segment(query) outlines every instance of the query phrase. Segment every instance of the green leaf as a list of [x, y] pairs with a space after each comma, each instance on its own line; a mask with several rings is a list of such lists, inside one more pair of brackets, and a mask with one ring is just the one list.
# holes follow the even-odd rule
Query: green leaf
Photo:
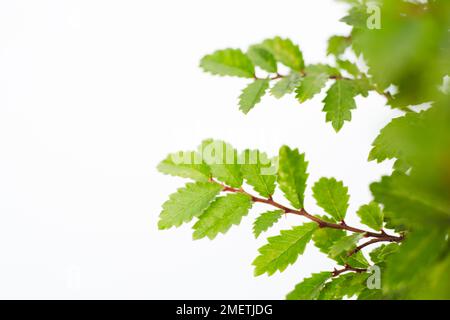
[[395, 289], [408, 289], [408, 284], [412, 279], [420, 277], [421, 273], [427, 273], [428, 269], [444, 251], [448, 245], [446, 238], [446, 233], [439, 230], [427, 229], [409, 233], [396, 253], [389, 256], [386, 262], [385, 281], [385, 288], [390, 290]]
[[365, 282], [366, 282], [368, 275], [365, 273], [346, 273], [334, 278], [324, 286], [318, 298], [320, 300], [340, 300], [346, 296], [350, 298], [351, 297], [358, 294], [366, 288]]
[[299, 84], [301, 80], [301, 78], [299, 74], [295, 72], [292, 73], [278, 81], [271, 89], [271, 95], [278, 99], [282, 97], [286, 94], [292, 93], [294, 90]]
[[320, 273], [312, 274], [312, 276], [303, 280], [303, 281], [295, 286], [294, 290], [287, 295], [286, 300], [316, 300], [319, 296], [321, 291], [324, 287], [326, 282], [330, 279], [332, 275], [331, 272], [322, 272]]
[[399, 247], [399, 245], [395, 243], [391, 243], [389, 244], [385, 244], [372, 250], [369, 255], [371, 259], [374, 264], [379, 264], [385, 261], [387, 257], [394, 253], [398, 251]]
[[243, 89], [242, 93], [239, 98], [240, 110], [246, 115], [256, 104], [260, 102], [262, 97], [265, 93], [269, 86], [269, 79], [257, 79], [251, 83], [245, 88]]
[[366, 28], [366, 24], [368, 16], [365, 5], [357, 5], [359, 6], [355, 6], [350, 9], [348, 15], [339, 20], [351, 26], [358, 28]]
[[285, 196], [295, 208], [303, 208], [304, 198], [304, 194], [306, 187], [306, 182], [308, 177], [307, 170], [308, 161], [306, 163], [304, 155], [299, 153], [298, 149], [291, 150], [288, 146], [282, 146], [279, 151], [278, 179], [279, 187], [283, 191]]
[[313, 236], [313, 240], [316, 247], [322, 252], [328, 255], [330, 251], [330, 250], [334, 244], [336, 242], [340, 239], [346, 236], [346, 234], [344, 230], [335, 229], [329, 228], [321, 228], [317, 230], [316, 231]]
[[209, 72], [215, 75], [228, 76], [234, 76], [248, 78], [253, 78], [255, 73], [254, 66], [250, 59], [239, 49], [225, 49], [223, 50], [219, 50], [209, 55], [203, 57], [200, 62], [200, 66], [205, 72]]
[[259, 238], [258, 237], [261, 233], [266, 231], [276, 223], [282, 216], [284, 212], [285, 211], [279, 210], [275, 210], [273, 211], [268, 211], [263, 213], [254, 221], [253, 228], [253, 232], [255, 236], [255, 238]]
[[325, 85], [329, 78], [328, 70], [325, 65], [311, 65], [306, 68], [306, 74], [300, 83], [296, 90], [296, 98], [302, 103], [309, 99], [313, 98], [313, 96], [320, 92]]
[[426, 226], [433, 228], [448, 228], [450, 225], [450, 207], [448, 203], [448, 199], [441, 198], [438, 192], [434, 188], [428, 189], [427, 185], [423, 184], [412, 175], [407, 175], [396, 170], [391, 176], [384, 176], [380, 182], [372, 183], [370, 188], [374, 197], [375, 201], [383, 205], [386, 215], [394, 225], [405, 225], [414, 228], [422, 228]]
[[239, 193], [229, 194], [225, 196], [217, 198], [205, 211], [199, 218], [198, 222], [193, 227], [194, 231], [193, 236], [194, 239], [199, 239], [207, 236], [209, 239], [213, 239], [220, 233], [225, 233], [230, 229], [232, 225], [238, 225], [240, 222], [243, 216], [247, 215], [250, 208], [251, 208], [252, 204], [251, 198], [247, 195]]
[[356, 77], [361, 73], [359, 69], [356, 64], [353, 63], [348, 60], [343, 60], [337, 59], [336, 61], [340, 69], [342, 69], [346, 71], [351, 75]]
[[347, 264], [355, 268], [365, 268], [369, 267], [369, 263], [362, 252], [363, 251], [358, 251], [350, 256], [349, 257], [347, 253], [341, 253], [340, 257], [338, 258], [337, 256], [336, 260], [340, 259], [343, 263], [341, 264]]
[[277, 270], [281, 272], [285, 270], [290, 264], [293, 264], [304, 251], [307, 244], [310, 241], [313, 234], [317, 227], [317, 223], [307, 223], [300, 226], [293, 227], [291, 230], [284, 230], [277, 236], [268, 238], [268, 244], [267, 244], [259, 249], [260, 255], [252, 262], [255, 267], [255, 275], [257, 276], [266, 273], [270, 275], [274, 274]]
[[276, 73], [277, 71], [277, 63], [274, 57], [271, 52], [270, 52], [266, 49], [260, 46], [256, 45], [254, 45], [249, 48], [247, 52], [247, 55], [253, 63], [254, 65], [258, 66], [264, 70], [271, 73]]
[[276, 171], [271, 160], [267, 156], [266, 154], [257, 150], [245, 150], [243, 153], [244, 161], [242, 161], [241, 169], [243, 176], [247, 183], [253, 187], [256, 192], [258, 192], [262, 196], [267, 198], [271, 196], [275, 192]]
[[332, 55], [338, 56], [342, 55], [345, 51], [351, 44], [351, 41], [349, 37], [341, 36], [333, 36], [329, 38], [328, 43], [327, 51], [327, 55], [334, 54]]
[[361, 206], [357, 212], [357, 214], [360, 218], [362, 223], [366, 225], [375, 230], [379, 231], [382, 229], [384, 216], [382, 211], [379, 205], [375, 202], [370, 202], [369, 204]]
[[354, 234], [346, 236], [340, 239], [335, 243], [333, 245], [330, 249], [330, 255], [331, 257], [335, 257], [342, 253], [347, 253], [351, 250], [355, 248], [360, 239], [364, 238], [364, 234], [360, 233], [354, 233]]
[[383, 293], [381, 289], [372, 289], [366, 288], [360, 292], [358, 296], [358, 300], [387, 300], [385, 299], [384, 298]]
[[318, 205], [322, 208], [336, 220], [339, 221], [344, 220], [349, 205], [348, 203], [349, 199], [348, 190], [341, 181], [337, 181], [336, 179], [332, 178], [322, 178], [315, 183], [312, 189], [313, 191], [313, 195], [316, 200]]
[[302, 54], [298, 46], [294, 44], [290, 39], [283, 39], [279, 37], [276, 37], [272, 39], [266, 39], [262, 44], [263, 47], [272, 53], [276, 60], [289, 67], [297, 71], [301, 71], [304, 67], [304, 63]]
[[198, 153], [191, 151], [185, 152], [180, 152], [168, 155], [167, 158], [162, 161], [158, 164], [157, 169], [162, 173], [185, 178], [190, 178], [197, 181], [202, 181], [207, 182], [210, 176], [210, 170], [208, 166], [202, 161]]
[[333, 127], [337, 132], [341, 129], [345, 121], [351, 121], [351, 110], [356, 108], [354, 97], [356, 94], [352, 81], [347, 79], [337, 79], [335, 83], [330, 87], [324, 100], [325, 105], [322, 111], [326, 112], [326, 122], [332, 122]]
[[204, 161], [210, 168], [212, 176], [222, 182], [229, 186], [237, 188], [241, 187], [243, 180], [241, 171], [241, 167], [238, 160], [238, 152], [229, 144], [219, 140], [213, 140], [210, 139], [203, 141], [199, 149], [199, 153], [201, 153]]
[[220, 185], [211, 183], [198, 182], [196, 183], [189, 183], [183, 188], [178, 189], [176, 193], [173, 193], [163, 205], [163, 210], [160, 215], [160, 219], [158, 223], [159, 229], [167, 229], [173, 226], [177, 227], [185, 222], [189, 222], [194, 217], [200, 216], [220, 192], [222, 188]]

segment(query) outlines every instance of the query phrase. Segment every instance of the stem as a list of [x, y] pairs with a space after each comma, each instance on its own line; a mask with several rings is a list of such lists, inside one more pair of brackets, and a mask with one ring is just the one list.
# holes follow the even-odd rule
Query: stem
[[298, 210], [287, 207], [275, 201], [271, 198], [261, 198], [253, 195], [245, 191], [241, 188], [237, 189], [222, 184], [212, 179], [210, 181], [214, 183], [220, 184], [225, 192], [243, 193], [251, 197], [252, 201], [267, 204], [282, 210], [286, 213], [289, 213], [305, 217], [306, 218], [317, 223], [320, 228], [330, 228], [350, 231], [356, 233], [360, 233], [364, 234], [364, 237], [372, 237], [377, 238], [378, 242], [382, 241], [399, 242], [404, 238], [401, 236], [390, 235], [383, 232], [377, 233], [349, 226], [343, 222], [339, 224], [325, 221], [309, 213], [303, 208]]
[[366, 269], [360, 268], [356, 268], [349, 266], [351, 265], [346, 264], [344, 267], [344, 268], [337, 270], [339, 269], [334, 269], [333, 273], [332, 271], [332, 276], [334, 277], [338, 276], [342, 273], [349, 271], [352, 271], [358, 273], [366, 272], [368, 270]]

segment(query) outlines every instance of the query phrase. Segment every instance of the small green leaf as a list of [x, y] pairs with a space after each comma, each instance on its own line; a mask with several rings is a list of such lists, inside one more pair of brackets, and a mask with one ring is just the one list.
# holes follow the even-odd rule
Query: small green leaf
[[348, 203], [349, 199], [348, 190], [341, 181], [337, 181], [336, 179], [332, 178], [322, 178], [315, 183], [312, 189], [313, 191], [313, 195], [316, 200], [318, 205], [322, 208], [335, 219], [338, 221], [344, 220], [349, 205]]
[[290, 264], [293, 264], [304, 251], [307, 244], [310, 241], [313, 234], [317, 227], [317, 223], [307, 223], [300, 226], [293, 227], [291, 230], [284, 230], [277, 236], [268, 238], [268, 243], [259, 249], [260, 255], [252, 262], [255, 267], [255, 276], [256, 276], [266, 273], [270, 275], [274, 274], [277, 270], [281, 272], [285, 270]]
[[386, 245], [385, 244], [372, 250], [369, 255], [371, 259], [374, 264], [379, 264], [385, 261], [387, 257], [394, 253], [398, 251], [399, 247], [399, 245], [395, 243], [391, 243]]
[[362, 223], [366, 225], [375, 230], [379, 231], [382, 229], [384, 216], [382, 211], [379, 205], [375, 202], [374, 202], [369, 203], [369, 204], [361, 206], [357, 212], [357, 214], [360, 218]]
[[266, 231], [276, 223], [282, 216], [284, 212], [285, 211], [279, 210], [275, 210], [273, 211], [268, 211], [261, 214], [255, 221], [253, 225], [253, 232], [255, 236], [255, 238], [259, 238], [258, 237], [261, 233]]
[[278, 81], [271, 89], [271, 95], [278, 99], [282, 97], [286, 94], [292, 93], [294, 90], [299, 84], [301, 80], [301, 79], [300, 75], [296, 72], [292, 73]]
[[337, 132], [341, 129], [345, 121], [351, 121], [351, 110], [356, 108], [356, 106], [354, 98], [356, 94], [354, 83], [352, 83], [352, 80], [344, 79], [337, 79], [335, 83], [330, 87], [324, 100], [323, 101], [325, 104], [323, 110], [326, 114], [326, 122], [332, 122], [333, 127]]
[[295, 286], [294, 290], [287, 295], [286, 300], [316, 300], [319, 296], [326, 283], [332, 276], [331, 272], [322, 272], [320, 273], [312, 274], [312, 276], [303, 280], [303, 281]]
[[366, 282], [368, 275], [367, 273], [346, 273], [334, 278], [325, 285], [320, 294], [318, 298], [320, 300], [340, 300], [346, 297], [350, 298], [351, 297], [358, 294], [366, 288]]
[[274, 194], [275, 188], [276, 174], [276, 170], [273, 166], [272, 160], [268, 158], [266, 154], [257, 150], [245, 150], [242, 155], [243, 159], [241, 167], [242, 174], [247, 183], [253, 187], [255, 191], [259, 193], [262, 196], [267, 198]]
[[302, 103], [309, 99], [313, 98], [316, 94], [320, 92], [327, 82], [329, 78], [328, 70], [325, 65], [311, 65], [306, 68], [306, 74], [300, 83], [296, 90], [296, 98]]
[[328, 255], [332, 246], [340, 239], [346, 236], [346, 235], [345, 231], [337, 229], [327, 228], [321, 228], [317, 230], [316, 231], [313, 236], [313, 240], [316, 247], [322, 252]]
[[239, 98], [240, 110], [246, 115], [256, 104], [260, 102], [262, 97], [266, 92], [269, 86], [269, 79], [257, 79], [251, 83], [245, 88], [243, 89], [242, 93]]
[[223, 50], [219, 50], [209, 55], [203, 57], [200, 62], [200, 66], [205, 72], [209, 72], [215, 75], [228, 76], [234, 76], [248, 78], [253, 78], [255, 73], [254, 66], [250, 59], [239, 49], [225, 49]]
[[335, 243], [333, 245], [330, 249], [330, 255], [331, 257], [335, 257], [342, 253], [347, 253], [351, 250], [355, 248], [360, 239], [364, 238], [364, 234], [360, 233], [354, 233], [356, 234], [349, 235], [344, 237], [340, 239]]
[[166, 159], [165, 159], [159, 163], [157, 169], [162, 173], [185, 178], [190, 178], [197, 181], [202, 181], [207, 182], [210, 176], [210, 169], [201, 159], [198, 153], [191, 151], [185, 152], [180, 152], [168, 155]]
[[340, 69], [342, 69], [346, 71], [351, 75], [356, 77], [357, 76], [361, 73], [359, 69], [356, 64], [353, 63], [348, 60], [343, 60], [337, 59], [337, 61], [336, 61]]
[[160, 215], [160, 219], [158, 223], [159, 229], [167, 229], [173, 226], [178, 227], [184, 222], [189, 222], [194, 217], [200, 216], [220, 192], [222, 188], [220, 185], [211, 183], [198, 182], [196, 183], [188, 183], [184, 188], [180, 188], [177, 192], [170, 195], [169, 199], [163, 205], [163, 210]]
[[288, 146], [282, 146], [279, 151], [278, 181], [280, 188], [284, 193], [285, 196], [295, 208], [303, 208], [304, 198], [304, 194], [306, 187], [306, 182], [308, 177], [307, 170], [308, 161], [306, 163], [304, 155], [299, 153], [298, 149], [291, 150]]
[[327, 51], [327, 55], [334, 54], [332, 55], [338, 56], [342, 55], [345, 51], [351, 44], [351, 41], [349, 37], [341, 36], [333, 36], [329, 38], [328, 43]]
[[251, 208], [252, 204], [251, 198], [247, 195], [239, 193], [234, 193], [222, 197], [218, 197], [204, 212], [199, 218], [198, 222], [193, 227], [194, 231], [193, 238], [198, 239], [205, 237], [213, 239], [220, 233], [225, 233], [230, 229], [232, 225], [238, 225], [240, 222], [243, 216], [247, 215], [250, 208]]
[[277, 71], [277, 63], [274, 57], [271, 52], [270, 52], [266, 49], [258, 45], [254, 45], [249, 48], [247, 52], [247, 55], [253, 63], [254, 65], [258, 66], [264, 70], [271, 73], [276, 73]]
[[238, 153], [231, 145], [225, 142], [218, 140], [206, 139], [208, 140], [203, 141], [199, 148], [199, 153], [202, 154], [202, 158], [204, 161], [210, 168], [212, 176], [222, 182], [229, 186], [237, 188], [241, 187], [243, 180], [241, 171], [241, 167], [238, 160]]
[[276, 60], [280, 62], [286, 66], [291, 68], [297, 71], [301, 71], [304, 66], [303, 56], [298, 46], [293, 43], [290, 39], [283, 39], [279, 37], [276, 37], [272, 39], [266, 39], [262, 44], [263, 47], [272, 53]]

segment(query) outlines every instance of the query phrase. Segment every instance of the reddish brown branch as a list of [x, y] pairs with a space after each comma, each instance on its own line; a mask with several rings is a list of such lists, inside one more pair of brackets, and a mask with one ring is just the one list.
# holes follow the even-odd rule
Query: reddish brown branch
[[345, 222], [337, 223], [328, 222], [321, 219], [309, 213], [303, 208], [298, 210], [287, 207], [273, 200], [272, 197], [268, 198], [262, 198], [252, 195], [241, 188], [235, 188], [229, 187], [212, 179], [209, 181], [222, 185], [223, 191], [230, 192], [241, 193], [246, 194], [251, 197], [252, 201], [267, 204], [282, 210], [286, 213], [289, 213], [305, 217], [306, 218], [317, 223], [320, 228], [330, 228], [350, 231], [356, 233], [360, 233], [364, 234], [364, 237], [373, 237], [378, 239], [377, 243], [378, 242], [383, 241], [400, 242], [403, 238], [402, 236], [396, 236], [387, 234], [383, 231], [379, 233], [377, 233], [349, 226]]
[[336, 267], [332, 273], [333, 278], [334, 277], [338, 276], [343, 273], [346, 272], [350, 271], [358, 273], [366, 272], [367, 270], [368, 269], [360, 268], [356, 268], [349, 266], [351, 265], [346, 264], [343, 269], [336, 269]]

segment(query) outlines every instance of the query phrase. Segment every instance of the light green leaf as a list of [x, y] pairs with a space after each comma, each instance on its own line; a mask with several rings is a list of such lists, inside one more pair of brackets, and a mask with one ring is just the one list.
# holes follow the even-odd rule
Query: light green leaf
[[293, 264], [304, 251], [307, 244], [310, 241], [313, 234], [317, 227], [317, 223], [307, 223], [300, 226], [293, 227], [291, 230], [284, 230], [277, 236], [268, 238], [268, 244], [260, 248], [259, 251], [260, 255], [252, 262], [255, 267], [255, 275], [257, 276], [266, 273], [270, 275], [274, 274], [277, 270], [281, 272], [285, 270], [290, 264]]
[[322, 272], [320, 273], [312, 274], [312, 276], [303, 280], [303, 281], [295, 286], [294, 290], [287, 295], [286, 300], [316, 300], [319, 296], [321, 291], [324, 287], [326, 282], [330, 279], [332, 275], [331, 272]]
[[316, 200], [318, 205], [322, 208], [335, 219], [338, 221], [344, 220], [349, 204], [348, 188], [344, 186], [342, 182], [337, 180], [333, 178], [322, 178], [315, 183], [312, 189], [313, 191], [313, 195]]
[[250, 58], [254, 65], [256, 65], [260, 67], [264, 70], [271, 73], [276, 73], [277, 71], [277, 63], [274, 57], [271, 52], [270, 52], [266, 49], [258, 45], [254, 45], [249, 48], [247, 52], [247, 56]]
[[180, 188], [177, 192], [170, 195], [169, 199], [163, 205], [163, 210], [160, 215], [160, 219], [158, 223], [159, 229], [167, 229], [173, 226], [177, 227], [185, 222], [189, 222], [194, 217], [200, 216], [222, 189], [220, 185], [211, 183], [198, 182], [196, 183], [188, 183], [184, 188]]
[[289, 67], [297, 71], [301, 71], [304, 67], [304, 63], [302, 54], [298, 46], [294, 44], [290, 39], [283, 39], [279, 37], [276, 37], [272, 39], [266, 39], [262, 44], [263, 47], [272, 53], [276, 60]]
[[199, 239], [207, 236], [209, 239], [213, 239], [220, 233], [225, 233], [230, 229], [232, 225], [238, 225], [240, 222], [243, 216], [247, 215], [250, 208], [251, 208], [252, 204], [251, 198], [247, 195], [239, 193], [234, 193], [222, 197], [218, 197], [205, 211], [199, 218], [198, 222], [193, 227], [194, 231], [193, 236], [194, 239]]
[[366, 288], [366, 282], [368, 275], [367, 273], [346, 273], [334, 278], [325, 285], [320, 294], [318, 298], [320, 300], [340, 300], [345, 297], [349, 298], [353, 296], [358, 294]]
[[210, 139], [203, 141], [199, 148], [199, 153], [201, 153], [204, 161], [210, 168], [212, 176], [222, 182], [229, 186], [237, 188], [241, 187], [243, 180], [241, 171], [241, 167], [238, 160], [238, 152], [229, 144], [219, 140], [213, 140]]
[[327, 55], [334, 54], [332, 55], [338, 56], [342, 55], [345, 51], [351, 44], [351, 41], [349, 37], [341, 36], [333, 36], [329, 38], [328, 43], [327, 51]]
[[198, 153], [191, 151], [185, 152], [180, 152], [168, 155], [167, 158], [162, 161], [158, 164], [157, 169], [162, 173], [185, 178], [190, 178], [197, 181], [202, 181], [207, 182], [210, 176], [210, 170], [208, 166], [202, 161]]
[[371, 259], [374, 264], [379, 264], [385, 261], [387, 257], [394, 253], [398, 251], [399, 247], [400, 246], [396, 243], [392, 243], [385, 245], [385, 244], [372, 250], [369, 255]]
[[330, 87], [324, 100], [323, 101], [325, 104], [323, 110], [326, 114], [326, 122], [332, 122], [333, 127], [337, 132], [341, 129], [345, 121], [351, 121], [351, 110], [356, 108], [354, 97], [356, 94], [355, 90], [354, 85], [351, 80], [345, 79], [337, 79], [335, 83]]
[[360, 233], [354, 233], [354, 234], [346, 236], [340, 239], [336, 242], [333, 245], [330, 249], [330, 255], [331, 257], [335, 257], [341, 254], [342, 253], [347, 253], [351, 250], [355, 248], [360, 239], [364, 238], [364, 234]]
[[296, 72], [292, 72], [287, 76], [278, 81], [271, 89], [271, 93], [274, 97], [278, 99], [282, 97], [286, 94], [292, 93], [294, 90], [299, 84], [301, 80], [301, 76], [297, 73]]
[[247, 183], [253, 187], [255, 191], [259, 193], [262, 196], [267, 198], [274, 194], [275, 188], [276, 174], [276, 170], [273, 166], [272, 160], [268, 158], [266, 154], [257, 150], [246, 150], [242, 154], [243, 158], [241, 169], [243, 176]]
[[320, 92], [325, 85], [329, 78], [328, 70], [327, 66], [323, 65], [311, 65], [306, 68], [306, 74], [300, 83], [296, 90], [296, 98], [302, 103], [309, 99], [313, 98], [313, 96]]
[[345, 231], [337, 229], [327, 228], [321, 228], [315, 231], [313, 238], [312, 238], [316, 247], [322, 252], [328, 255], [332, 246], [340, 239], [346, 236], [346, 235]]
[[306, 187], [306, 182], [308, 177], [307, 170], [308, 161], [306, 163], [304, 155], [299, 153], [298, 149], [291, 150], [288, 146], [282, 146], [279, 151], [278, 181], [280, 188], [284, 193], [285, 196], [295, 208], [303, 208], [304, 198], [304, 194]]
[[223, 50], [219, 50], [209, 55], [203, 57], [200, 62], [200, 66], [204, 71], [209, 72], [216, 75], [227, 76], [233, 76], [249, 78], [253, 78], [255, 73], [254, 66], [250, 59], [239, 49], [225, 49]]
[[284, 212], [285, 211], [279, 210], [275, 210], [273, 211], [268, 211], [261, 214], [255, 221], [253, 225], [253, 232], [255, 236], [255, 238], [259, 238], [258, 237], [261, 233], [266, 231], [276, 223], [282, 216]]
[[448, 245], [448, 241], [445, 240], [447, 236], [445, 232], [433, 229], [427, 229], [410, 232], [400, 246], [399, 250], [396, 253], [389, 256], [386, 262], [385, 281], [385, 288], [389, 290], [407, 288], [410, 281], [415, 278], [419, 278], [422, 274], [427, 273], [428, 269], [442, 254]]
[[383, 227], [383, 222], [384, 216], [382, 211], [379, 205], [375, 202], [370, 202], [369, 204], [361, 206], [357, 212], [357, 214], [360, 218], [362, 223], [366, 225], [375, 230], [380, 231]]
[[351, 75], [356, 77], [361, 73], [359, 69], [356, 64], [353, 63], [348, 60], [343, 60], [337, 59], [336, 61], [340, 69], [342, 69], [346, 71]]
[[243, 89], [242, 93], [239, 98], [240, 110], [246, 115], [256, 104], [260, 102], [262, 97], [266, 92], [269, 86], [269, 79], [257, 79], [251, 83], [245, 88]]

